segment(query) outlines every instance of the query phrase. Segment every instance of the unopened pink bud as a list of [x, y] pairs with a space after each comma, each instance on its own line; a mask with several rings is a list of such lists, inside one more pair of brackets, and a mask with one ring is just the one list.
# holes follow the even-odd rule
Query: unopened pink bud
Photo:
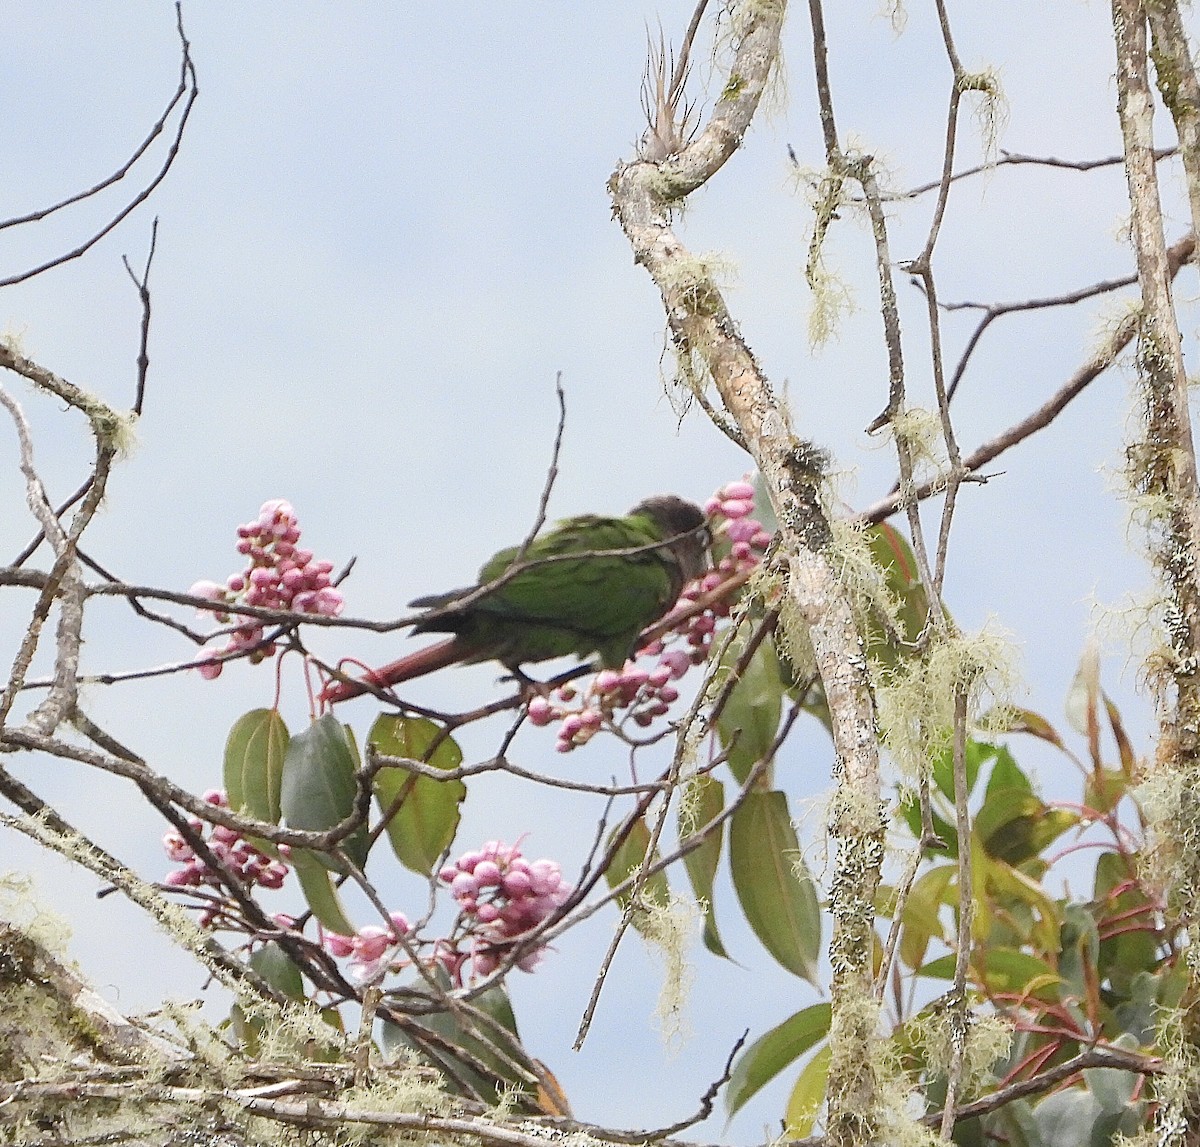
[[527, 714], [531, 723], [538, 727], [542, 727], [550, 723], [553, 718], [553, 710], [548, 700], [540, 695], [530, 700], [527, 709]]
[[754, 518], [743, 518], [738, 520], [731, 521], [728, 526], [727, 535], [732, 542], [749, 542], [761, 529], [761, 524]]
[[201, 580], [194, 583], [187, 591], [189, 595], [212, 601], [224, 601], [226, 588], [210, 580]]
[[726, 517], [731, 519], [744, 518], [753, 512], [753, 503], [749, 501], [730, 499], [722, 502], [721, 511]]
[[164, 851], [168, 859], [175, 863], [183, 863], [191, 860], [195, 857], [192, 849], [177, 832], [168, 832], [163, 836], [162, 841]]
[[354, 951], [359, 960], [366, 962], [377, 960], [391, 947], [394, 941], [390, 931], [374, 925], [370, 925], [360, 928], [354, 940]]
[[276, 890], [282, 887], [285, 879], [287, 870], [279, 866], [271, 865], [259, 872], [258, 877], [258, 883], [264, 888], [270, 890]]
[[207, 651], [200, 656], [204, 659], [196, 668], [204, 680], [214, 680], [220, 676], [223, 669], [222, 663], [216, 659], [219, 655], [214, 651]]
[[477, 953], [473, 955], [472, 960], [473, 969], [478, 976], [485, 976], [490, 975], [498, 966], [499, 962], [498, 958], [490, 952], [484, 953]]
[[338, 616], [344, 607], [344, 598], [340, 590], [331, 586], [326, 586], [318, 590], [316, 597], [316, 613], [325, 616]]
[[669, 650], [662, 655], [662, 664], [668, 667], [672, 678], [678, 680], [686, 674], [691, 666], [691, 661], [687, 654], [681, 650]]
[[393, 925], [394, 934], [402, 936], [407, 934], [411, 929], [411, 925], [408, 919], [404, 913], [399, 911], [394, 911], [388, 915]]
[[456, 899], [475, 896], [478, 891], [478, 884], [471, 873], [460, 871], [451, 884], [451, 890]]
[[472, 875], [480, 888], [499, 885], [502, 875], [499, 867], [494, 860], [483, 860], [476, 867]]
[[441, 869], [439, 873], [439, 879], [443, 882], [449, 884], [454, 880], [459, 873], [459, 869], [457, 865], [453, 864], [448, 864]]
[[465, 853], [458, 859], [457, 866], [459, 870], [469, 873], [473, 871], [475, 867], [484, 857], [482, 853], [478, 851], [470, 851]]
[[540, 859], [530, 864], [531, 891], [536, 895], [544, 895], [557, 888], [561, 878], [561, 869], [557, 863], [548, 859]]
[[594, 682], [595, 688], [598, 692], [605, 693], [611, 692], [624, 682], [622, 674], [610, 669], [606, 669], [598, 673]]
[[518, 960], [516, 966], [523, 972], [530, 973], [542, 962], [545, 946], [535, 949], [528, 953]]
[[583, 722], [579, 714], [574, 713], [567, 716], [562, 723], [559, 735], [560, 739], [570, 739], [583, 728]]
[[493, 903], [485, 902], [478, 905], [476, 911], [476, 917], [481, 923], [486, 925], [494, 922], [499, 918], [500, 912]]
[[754, 486], [743, 480], [727, 483], [720, 491], [720, 496], [725, 500], [731, 499], [742, 500], [753, 500], [755, 493]]
[[331, 933], [326, 933], [323, 940], [324, 946], [329, 953], [338, 958], [343, 958], [350, 955], [354, 950], [355, 945], [352, 937]]

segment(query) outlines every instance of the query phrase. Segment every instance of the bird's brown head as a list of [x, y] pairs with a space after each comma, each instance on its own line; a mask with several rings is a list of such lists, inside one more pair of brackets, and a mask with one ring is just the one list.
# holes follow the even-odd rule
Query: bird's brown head
[[701, 508], [692, 502], [674, 495], [657, 495], [644, 500], [632, 508], [630, 515], [639, 515], [650, 519], [664, 539], [675, 539], [668, 548], [677, 563], [683, 584], [699, 577], [709, 568], [708, 552], [709, 540], [705, 516]]

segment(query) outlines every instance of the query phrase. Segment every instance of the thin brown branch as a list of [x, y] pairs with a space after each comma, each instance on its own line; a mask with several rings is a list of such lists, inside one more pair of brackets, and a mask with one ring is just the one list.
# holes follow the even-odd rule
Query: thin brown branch
[[142, 311], [139, 351], [137, 358], [137, 379], [134, 402], [132, 408], [133, 413], [140, 416], [142, 412], [149, 364], [148, 345], [151, 316], [151, 295], [149, 289], [149, 276], [156, 248], [158, 229], [158, 221], [157, 216], [152, 223], [150, 244], [142, 274], [140, 278], [134, 273], [127, 256], [123, 256], [123, 263], [139, 295]]
[[[1131, 315], [1118, 324], [1101, 345], [1077, 371], [1044, 403], [1018, 422], [974, 450], [963, 459], [964, 470], [976, 473], [1004, 452], [1052, 423], [1065, 408], [1096, 378], [1115, 362], [1137, 334], [1138, 324], [1137, 315]], [[902, 501], [898, 493], [893, 493], [862, 510], [857, 516], [858, 520], [874, 523], [884, 520], [896, 512]], [[1195, 238], [1189, 234], [1172, 246], [1167, 252], [1169, 270], [1172, 277], [1177, 274], [1180, 267], [1191, 260], [1195, 249]], [[917, 485], [915, 498], [922, 499], [941, 491], [941, 481], [935, 478]]]
[[182, 100], [182, 109], [164, 161], [151, 179], [111, 218], [97, 231], [70, 250], [27, 270], [0, 280], [0, 287], [21, 283], [82, 256], [120, 225], [135, 210], [150, 197], [166, 177], [176, 160], [191, 113], [199, 93], [196, 74], [182, 20], [182, 3], [176, 0], [176, 25], [181, 47], [181, 61], [179, 85], [162, 116], [128, 162], [107, 179], [52, 206], [25, 216], [10, 219], [0, 226], [14, 226], [38, 220], [73, 204], [94, 196], [123, 178], [163, 130], [168, 119]]
[[[1082, 172], [1124, 164], [1124, 155], [1118, 155], [1088, 160], [1072, 160], [1049, 156], [1036, 156], [1000, 149], [1000, 158], [992, 162], [980, 164], [950, 175], [950, 181], [955, 182], [981, 174], [990, 173], [998, 168], [1006, 166], [1033, 165]], [[886, 201], [913, 199], [943, 187], [943, 179], [939, 178], [900, 192], [884, 196]], [[1175, 155], [1179, 150], [1175, 147], [1165, 147], [1154, 151], [1155, 159], [1159, 161]]]

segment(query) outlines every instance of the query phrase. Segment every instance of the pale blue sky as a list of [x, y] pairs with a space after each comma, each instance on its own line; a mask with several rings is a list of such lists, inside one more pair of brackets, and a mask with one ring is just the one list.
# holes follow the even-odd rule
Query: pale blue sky
[[[270, 496], [292, 500], [313, 548], [337, 563], [359, 555], [346, 595], [353, 615], [396, 616], [410, 597], [467, 582], [485, 556], [522, 535], [537, 504], [555, 423], [554, 374], [562, 370], [570, 413], [552, 514], [621, 511], [647, 494], [669, 489], [699, 500], [746, 468], [737, 451], [695, 413], [679, 426], [658, 381], [664, 367], [661, 305], [610, 216], [604, 181], [640, 132], [637, 92], [648, 21], [679, 35], [689, 3], [288, 4], [205, 1], [184, 6], [202, 91], [176, 167], [156, 197], [82, 261], [0, 295], [0, 327], [19, 333], [30, 356], [120, 406], [132, 398], [140, 309], [119, 257], [144, 258], [152, 215], [160, 216], [149, 388], [136, 451], [113, 475], [107, 507], [86, 538], [89, 552], [129, 580], [179, 588], [233, 571], [232, 530]], [[821, 163], [805, 9], [797, 5], [787, 26], [785, 84], [724, 172], [691, 202], [679, 228], [689, 245], [733, 260], [729, 304], [772, 380], [788, 389], [797, 430], [832, 451], [849, 506], [870, 503], [891, 484], [891, 455], [862, 431], [884, 403], [886, 376], [867, 232], [850, 218], [833, 233], [828, 258], [853, 284], [860, 309], [818, 356], [806, 344], [805, 200], [794, 192], [786, 144], [810, 167]], [[1145, 586], [1144, 566], [1126, 547], [1124, 513], [1101, 470], [1119, 464], [1129, 381], [1116, 371], [1097, 382], [1058, 425], [994, 465], [1004, 475], [963, 492], [947, 586], [953, 613], [968, 628], [991, 616], [1016, 636], [1033, 706], [1056, 720], [1097, 599], [1110, 603]], [[612, 916], [594, 921], [514, 990], [527, 1042], [559, 1074], [581, 1117], [637, 1127], [668, 1123], [690, 1109], [745, 1026], [754, 1034], [815, 999], [738, 929], [728, 887], [722, 912], [741, 966], [722, 965], [697, 951], [692, 1042], [666, 1058], [650, 1025], [657, 976], [636, 940], [627, 943], [583, 1054], [568, 1049]], [[0, 218], [35, 208], [108, 174], [141, 137], [174, 86], [178, 65], [171, 5], [127, 0], [88, 5], [42, 0], [8, 5], [0, 96]], [[1132, 259], [1115, 235], [1126, 209], [1120, 168], [1086, 175], [1015, 168], [960, 185], [953, 196], [936, 264], [942, 299], [1012, 299], [1053, 293], [1128, 271]], [[1096, 158], [1119, 150], [1106, 5], [972, 2], [950, 5], [965, 66], [997, 66], [1010, 103], [1000, 146], [1027, 153]], [[914, 3], [902, 37], [867, 4], [827, 6], [838, 128], [887, 161], [899, 188], [937, 175], [949, 76], [928, 5]], [[242, 710], [271, 703], [270, 673], [238, 665], [214, 685], [190, 676], [89, 692], [95, 715], [160, 770], [200, 790], [216, 781], [225, 731]], [[1002, 323], [983, 341], [958, 403], [958, 431], [968, 449], [1038, 404], [1078, 365], [1101, 325], [1103, 304]], [[6, 837], [0, 856], [39, 872], [45, 896], [77, 918], [76, 955], [120, 1005], [134, 1008], [199, 990], [201, 977], [115, 896], [96, 904], [92, 885]], [[45, 761], [20, 775], [151, 876], [164, 870], [156, 826], [123, 786]], [[577, 864], [595, 812], [495, 782], [476, 785], [460, 841], [529, 833], [528, 851]], [[185, 657], [181, 640], [100, 602], [87, 630], [87, 669], [133, 669]], [[78, 484], [87, 443], [78, 423], [10, 378], [38, 433], [38, 460], [55, 496]], [[111, 195], [59, 219], [0, 235], [0, 272], [8, 274], [76, 242], [119, 201]], [[827, 742], [805, 730], [778, 774], [813, 840], [829, 772]], [[0, 542], [9, 556], [29, 537], [9, 429], [0, 433]], [[621, 754], [599, 748], [557, 761], [545, 733], [521, 741], [522, 760], [602, 779], [625, 768]], [[899, 278], [913, 400], [930, 402], [920, 297]], [[414, 699], [485, 698], [495, 673], [484, 666], [414, 688]], [[900, 260], [918, 253], [931, 202], [893, 210], [893, 251]], [[1141, 735], [1149, 716], [1117, 649], [1105, 679]], [[787, 1088], [781, 1080], [732, 1129], [739, 1142], [775, 1125]], [[402, 638], [313, 638], [322, 652], [388, 660]], [[29, 602], [7, 594], [0, 620], [7, 649]], [[306, 704], [294, 673], [283, 706], [292, 724], [303, 722]], [[950, 316], [947, 343], [960, 347], [972, 320]], [[961, 162], [979, 158], [978, 136], [967, 120]], [[473, 729], [465, 744], [482, 756], [497, 736]], [[363, 730], [373, 710], [364, 702], [347, 714]], [[416, 887], [397, 877], [395, 906]]]

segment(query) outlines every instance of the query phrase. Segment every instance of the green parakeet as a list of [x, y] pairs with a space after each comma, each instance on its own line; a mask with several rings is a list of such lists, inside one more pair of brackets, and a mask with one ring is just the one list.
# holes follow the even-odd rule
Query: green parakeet
[[[604, 667], [619, 668], [634, 650], [639, 633], [673, 607], [684, 585], [707, 569], [707, 543], [704, 514], [697, 505], [672, 495], [644, 499], [624, 517], [583, 516], [567, 519], [534, 539], [524, 553], [521, 570], [494, 590], [454, 607], [503, 575], [517, 558], [519, 547], [503, 549], [482, 566], [477, 586], [417, 599], [410, 604], [431, 609], [430, 617], [414, 624], [414, 632], [448, 632], [453, 637], [367, 674], [362, 683], [336, 683], [323, 692], [323, 701], [338, 702], [365, 693], [368, 686], [390, 686], [450, 665], [497, 660], [516, 675], [522, 665], [570, 655], [585, 659], [596, 653]], [[593, 551], [640, 549], [634, 553], [604, 556]]]

